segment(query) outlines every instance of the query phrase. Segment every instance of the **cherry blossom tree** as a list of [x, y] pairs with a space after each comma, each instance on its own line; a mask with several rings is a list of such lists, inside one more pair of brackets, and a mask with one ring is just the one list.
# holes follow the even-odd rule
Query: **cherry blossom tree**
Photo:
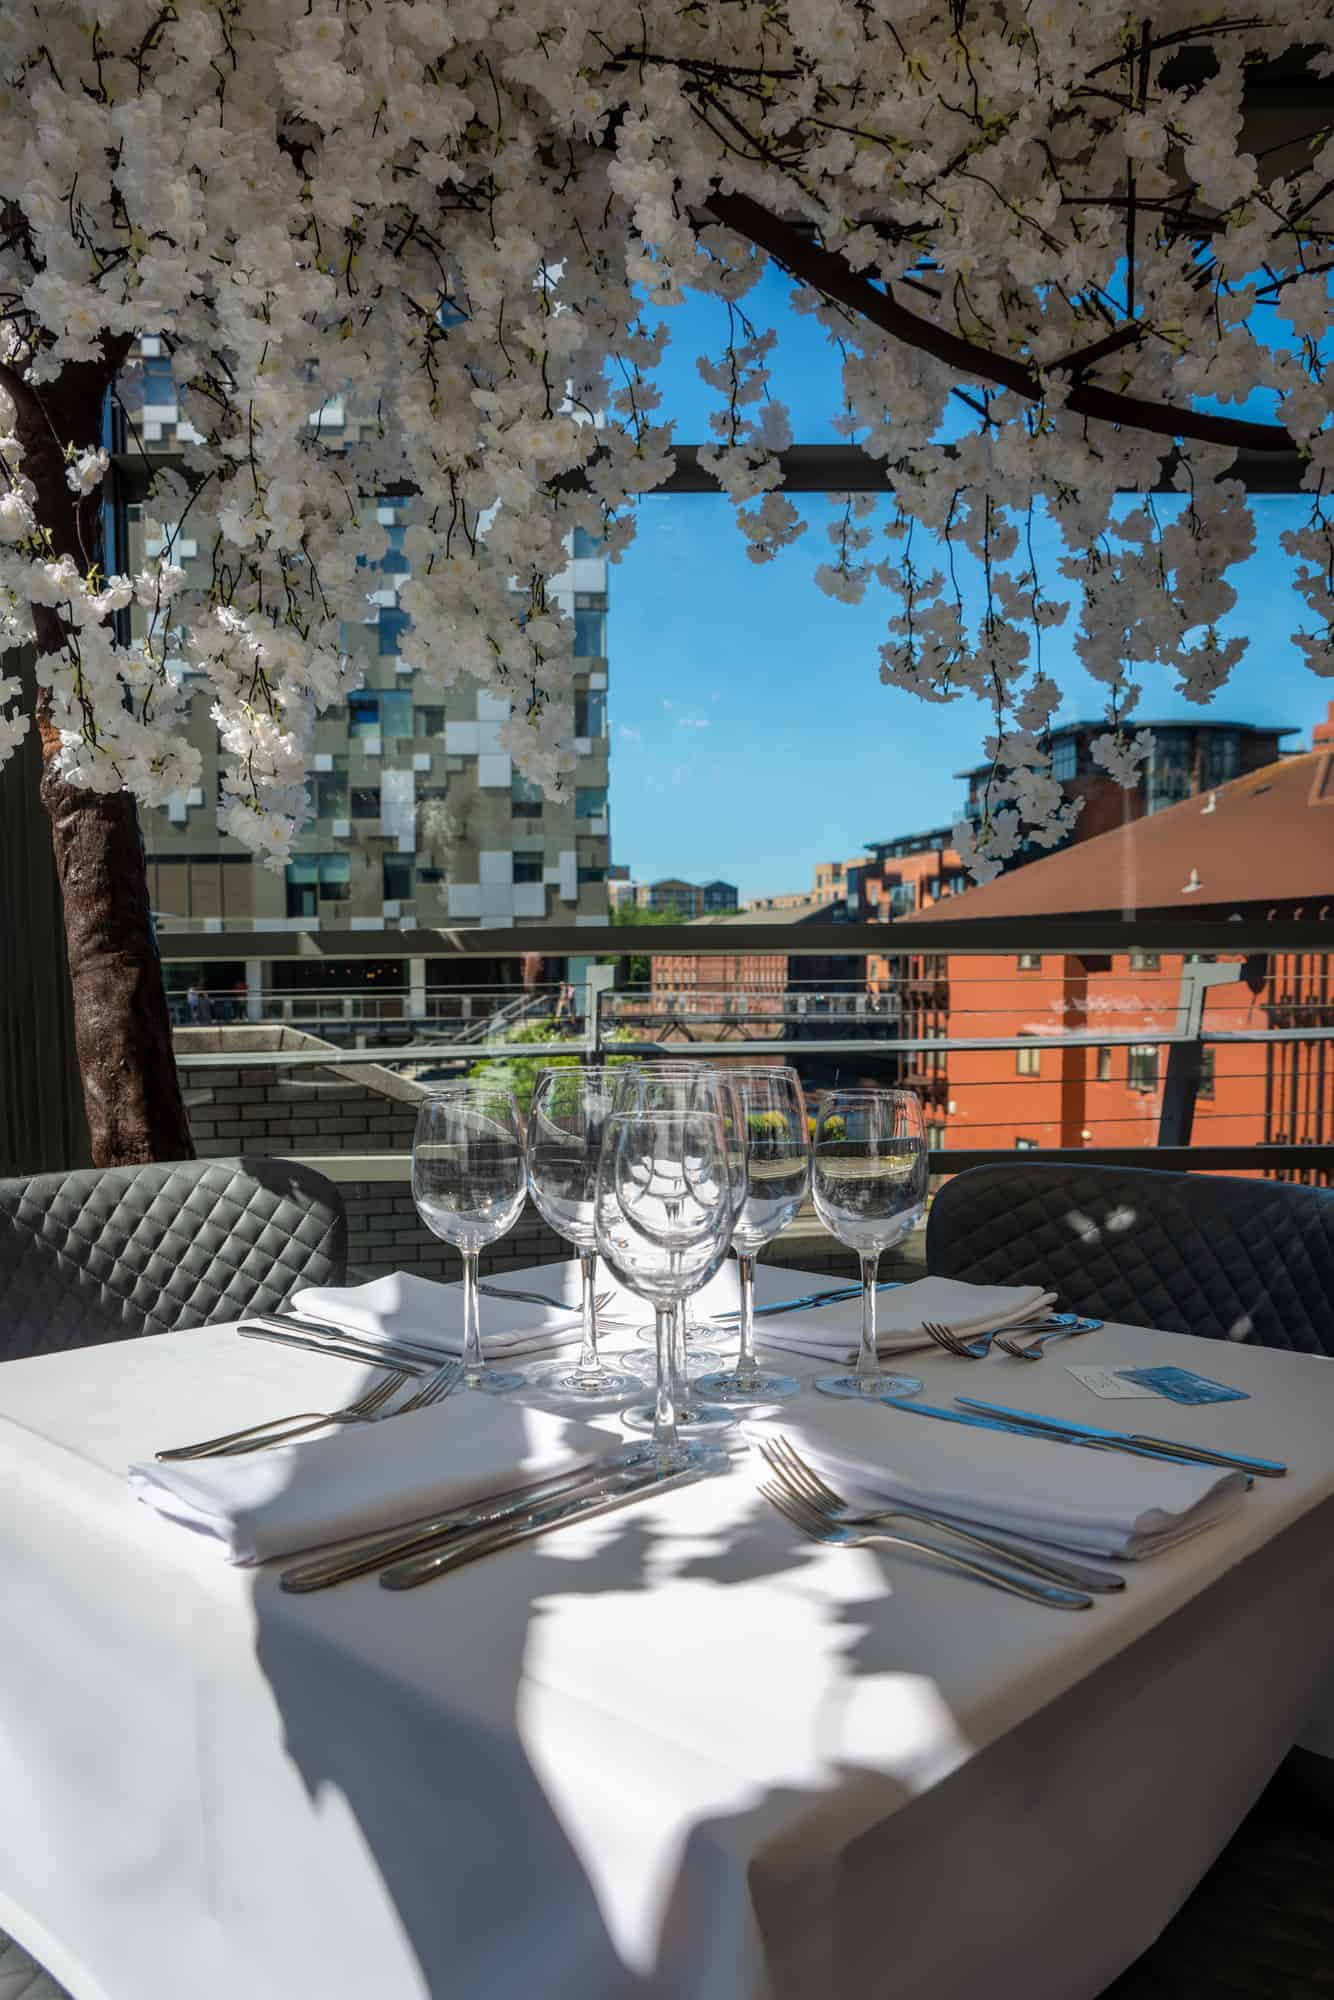
[[[1254, 533], [1235, 453], [1282, 456], [1310, 501], [1286, 545], [1297, 560], [1301, 645], [1316, 671], [1334, 671], [1334, 530], [1323, 491], [1334, 457], [1326, 331], [1334, 210], [1334, 136], [1322, 112], [1277, 152], [1249, 141], [1247, 81], [1298, 44], [1313, 79], [1334, 68], [1334, 7], [1284, 0], [1236, 18], [1188, 1], [1143, 11], [1102, 0], [916, 6], [913, 0], [636, 0], [116, 0], [25, 0], [7, 10], [0, 72], [0, 645], [36, 647], [45, 786], [65, 893], [80, 1045], [98, 1159], [188, 1151], [151, 938], [135, 811], [195, 782], [182, 676], [203, 676], [226, 755], [220, 826], [279, 867], [305, 812], [304, 779], [316, 718], [355, 684], [339, 630], [364, 613], [363, 563], [385, 547], [366, 495], [413, 489], [405, 658], [441, 686], [466, 673], [512, 703], [503, 738], [521, 771], [556, 789], [573, 768], [572, 629], [548, 595], [576, 525], [626, 547], [637, 500], [671, 475], [673, 436], [654, 384], [673, 305], [692, 292], [717, 303], [718, 349], [698, 363], [718, 402], [703, 462], [732, 501], [749, 558], [765, 562], [806, 527], [781, 485], [790, 420], [771, 383], [773, 335], [750, 320], [745, 300], [772, 264], [841, 355], [840, 433], [883, 464], [890, 518], [865, 494], [841, 499], [815, 581], [836, 600], [888, 593], [880, 678], [937, 702], [979, 695], [991, 710], [987, 815], [957, 834], [976, 875], [992, 874], [1023, 839], [1059, 841], [1072, 813], [1050, 773], [1043, 734], [1061, 693], [1042, 657], [1042, 634], [1070, 618], [1077, 657], [1107, 691], [1103, 763], [1129, 781], [1145, 751], [1133, 718], [1143, 670], [1163, 666], [1190, 699], [1210, 700], [1243, 651], [1223, 628]], [[111, 573], [102, 550], [103, 407], [142, 332], [165, 343], [192, 442], [153, 490], [167, 545], [136, 574]], [[354, 443], [326, 439], [310, 414], [340, 395], [369, 413]], [[12, 679], [0, 681], [0, 758], [29, 728]], [[1036, 519], [1060, 536], [1052, 575], [1033, 558]], [[174, 548], [186, 528], [208, 558], [187, 580]], [[1265, 422], [1200, 409], [1261, 396]], [[970, 612], [959, 564], [977, 566], [980, 612]], [[114, 615], [134, 609], [138, 636], [121, 644]]]

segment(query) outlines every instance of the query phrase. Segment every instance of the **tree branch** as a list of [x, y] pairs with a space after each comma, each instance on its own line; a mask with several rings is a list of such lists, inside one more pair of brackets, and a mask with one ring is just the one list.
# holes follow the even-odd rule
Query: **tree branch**
[[[709, 197], [708, 213], [767, 252], [794, 277], [911, 346], [930, 355], [971, 379], [989, 382], [1038, 403], [1045, 393], [1038, 373], [1018, 358], [994, 353], [910, 311], [849, 267], [839, 256], [816, 243], [800, 228], [783, 221], [744, 193], [717, 191]], [[1085, 383], [1074, 384], [1063, 406], [1072, 413], [1174, 439], [1180, 437], [1258, 452], [1296, 456], [1296, 447], [1286, 429], [1139, 398]]]

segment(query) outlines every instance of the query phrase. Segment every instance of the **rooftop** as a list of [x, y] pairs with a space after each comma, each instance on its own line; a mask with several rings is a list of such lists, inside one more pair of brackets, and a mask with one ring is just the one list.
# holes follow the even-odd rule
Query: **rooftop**
[[1238, 908], [1334, 904], [1334, 750], [1324, 747], [1285, 757], [1216, 789], [1057, 852], [923, 911], [914, 921], [957, 921], [973, 918], [1078, 915], [1131, 911], [1220, 916]]
[[[1188, 731], [1198, 734], [1218, 734], [1229, 732], [1250, 736], [1272, 736], [1277, 739], [1304, 733], [1295, 726], [1280, 726], [1202, 717], [1198, 719], [1144, 720], [1132, 719], [1130, 726], [1133, 732], [1146, 731], [1152, 734], [1180, 731]], [[1109, 727], [1106, 716], [1093, 721], [1084, 720], [1052, 726], [1049, 737], [1053, 743], [1069, 737], [1106, 733]], [[992, 766], [985, 763], [954, 773], [958, 779], [988, 774]]]
[[797, 903], [759, 901], [743, 911], [707, 914], [691, 920], [690, 928], [710, 926], [725, 928], [842, 920], [846, 908], [844, 899], [811, 896]]

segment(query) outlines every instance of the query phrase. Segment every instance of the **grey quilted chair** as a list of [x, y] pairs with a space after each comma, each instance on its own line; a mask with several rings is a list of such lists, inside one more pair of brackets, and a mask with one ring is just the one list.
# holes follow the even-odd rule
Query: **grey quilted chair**
[[992, 1283], [1040, 1282], [1058, 1293], [1061, 1307], [1124, 1323], [1272, 1347], [1334, 1355], [1334, 1191], [1266, 1181], [1091, 1165], [1000, 1163], [968, 1169], [946, 1183], [932, 1204], [926, 1243], [927, 1269], [934, 1274]]
[[348, 1223], [337, 1187], [311, 1169], [275, 1159], [248, 1157], [39, 1175], [0, 1182], [0, 1361], [224, 1321], [251, 1311], [275, 1311], [300, 1284], [342, 1284], [346, 1277]]

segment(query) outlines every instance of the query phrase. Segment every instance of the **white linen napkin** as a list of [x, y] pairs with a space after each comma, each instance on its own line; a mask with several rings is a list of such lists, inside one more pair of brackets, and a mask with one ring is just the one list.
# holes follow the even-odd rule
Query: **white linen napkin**
[[[330, 1322], [374, 1339], [406, 1338], [437, 1348], [444, 1357], [461, 1353], [463, 1333], [463, 1285], [446, 1284], [397, 1271], [355, 1287], [306, 1287], [292, 1294], [291, 1306], [298, 1315]], [[519, 1356], [566, 1345], [580, 1340], [581, 1324], [577, 1289], [569, 1306], [550, 1307], [480, 1295], [478, 1319], [486, 1358]], [[550, 1289], [554, 1297], [565, 1290], [571, 1268], [578, 1284], [578, 1263], [550, 1267]], [[523, 1289], [534, 1289], [529, 1272], [515, 1280]]]
[[[932, 1348], [937, 1344], [922, 1331], [925, 1319], [941, 1324], [964, 1338], [997, 1328], [1021, 1324], [1050, 1310], [1057, 1296], [1037, 1286], [977, 1285], [933, 1275], [876, 1295], [877, 1352], [883, 1356]], [[860, 1339], [861, 1305], [859, 1297], [803, 1311], [756, 1318], [756, 1342], [824, 1360], [854, 1357]]]
[[413, 1520], [589, 1464], [617, 1447], [618, 1440], [577, 1423], [503, 1399], [461, 1391], [437, 1406], [369, 1425], [348, 1425], [333, 1434], [239, 1457], [134, 1464], [128, 1469], [131, 1488], [148, 1506], [213, 1542], [231, 1563], [245, 1565]]
[[1142, 1560], [1198, 1533], [1232, 1512], [1246, 1494], [1245, 1475], [1212, 1467], [1179, 1465], [930, 1422], [849, 1406], [835, 1432], [822, 1414], [747, 1427], [752, 1442], [769, 1432], [781, 1432], [846, 1502], [866, 1511], [899, 1502], [1014, 1537], [1093, 1556]]

